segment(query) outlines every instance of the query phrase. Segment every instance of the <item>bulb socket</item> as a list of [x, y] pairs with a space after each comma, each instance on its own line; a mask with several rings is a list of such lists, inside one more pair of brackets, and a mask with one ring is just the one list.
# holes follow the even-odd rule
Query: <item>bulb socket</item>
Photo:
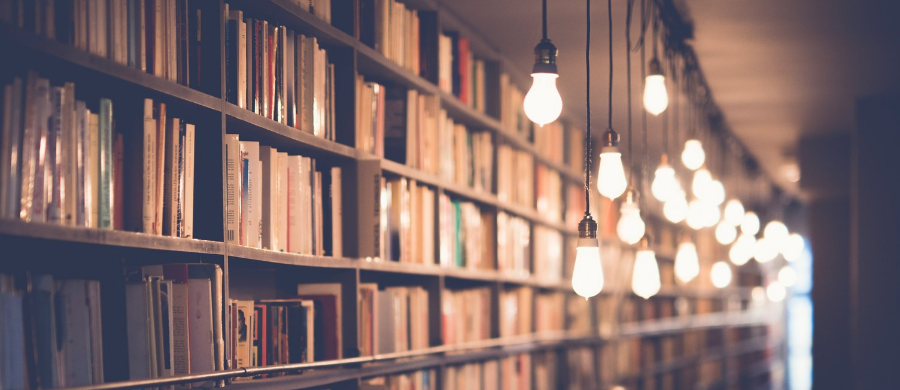
[[610, 127], [606, 132], [603, 133], [602, 138], [603, 146], [604, 148], [611, 147], [617, 148], [619, 143], [619, 136], [617, 132]]
[[639, 248], [642, 250], [649, 250], [651, 247], [651, 238], [649, 234], [645, 232], [645, 234], [641, 239], [639, 244]]
[[666, 153], [663, 153], [661, 156], [660, 165], [668, 165], [668, 157]]
[[593, 219], [590, 214], [586, 214], [583, 219], [579, 222], [578, 227], [578, 234], [580, 239], [597, 239], [598, 224]]
[[534, 51], [535, 55], [535, 60], [532, 73], [543, 73], [558, 74], [556, 59], [557, 59], [558, 51], [557, 47], [548, 39], [542, 39], [535, 47]]
[[628, 203], [636, 203], [639, 199], [639, 195], [638, 191], [635, 190], [633, 186], [629, 186], [628, 190], [626, 192], [625, 202]]
[[655, 57], [650, 60], [648, 67], [649, 67], [649, 75], [652, 76], [660, 75], [660, 76], [664, 75], [662, 67], [660, 61]]

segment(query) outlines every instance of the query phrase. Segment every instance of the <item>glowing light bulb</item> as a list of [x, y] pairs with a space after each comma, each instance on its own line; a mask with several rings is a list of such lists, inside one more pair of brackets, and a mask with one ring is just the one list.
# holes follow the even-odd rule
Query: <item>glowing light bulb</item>
[[733, 264], [740, 266], [746, 264], [753, 256], [756, 243], [756, 239], [751, 235], [745, 234], [741, 234], [733, 244], [729, 251], [729, 258]]
[[687, 241], [679, 244], [675, 258], [674, 267], [675, 276], [683, 283], [687, 283], [694, 279], [699, 273], [699, 260], [696, 246], [691, 242]]
[[724, 245], [728, 245], [732, 243], [736, 239], [737, 235], [737, 229], [723, 220], [716, 225], [715, 235], [716, 239], [720, 244]]
[[676, 192], [679, 188], [674, 169], [666, 162], [664, 154], [664, 160], [658, 167], [655, 172], [655, 176], [651, 186], [652, 195], [658, 200], [662, 202], [665, 202], [677, 194]]
[[658, 293], [661, 286], [659, 270], [654, 251], [649, 249], [641, 249], [636, 254], [632, 280], [632, 289], [635, 294], [645, 299], [647, 299]]
[[630, 195], [628, 201], [624, 202], [620, 208], [621, 216], [617, 224], [617, 234], [622, 241], [630, 245], [636, 243], [644, 236], [645, 230], [645, 224], [640, 215], [639, 205], [631, 199]]
[[622, 195], [627, 186], [627, 181], [621, 159], [621, 154], [616, 147], [605, 147], [601, 150], [597, 184], [600, 194], [610, 199], [614, 199]]
[[774, 259], [779, 254], [778, 249], [773, 241], [765, 237], [757, 239], [754, 249], [753, 256], [759, 263], [766, 263]]
[[744, 215], [745, 211], [743, 206], [740, 200], [736, 199], [732, 199], [727, 202], [725, 207], [724, 214], [725, 221], [729, 224], [733, 226], [737, 226], [741, 225]]
[[524, 99], [523, 107], [526, 115], [530, 120], [541, 126], [553, 122], [560, 116], [562, 109], [562, 100], [556, 85], [558, 74], [550, 73], [532, 73], [533, 83], [530, 89]]
[[687, 215], [686, 219], [687, 225], [693, 229], [698, 230], [706, 226], [705, 205], [702, 201], [698, 199], [694, 199], [689, 203]]
[[760, 222], [758, 216], [754, 212], [750, 211], [745, 213], [741, 223], [741, 229], [742, 233], [752, 235], [756, 235], [759, 231], [760, 226]]
[[692, 191], [695, 196], [700, 199], [706, 199], [710, 184], [712, 183], [712, 177], [709, 171], [705, 168], [701, 168], [694, 172], [692, 183]]
[[796, 233], [792, 233], [788, 238], [784, 244], [781, 249], [782, 254], [786, 261], [791, 262], [798, 260], [802, 255], [805, 248], [805, 243], [803, 238], [800, 234]]
[[724, 201], [726, 196], [724, 187], [722, 183], [718, 180], [712, 179], [707, 186], [707, 190], [705, 192], [705, 200], [712, 203], [716, 205], [721, 205]]
[[643, 103], [646, 110], [653, 115], [657, 116], [666, 110], [668, 103], [668, 96], [665, 81], [665, 76], [662, 74], [661, 67], [658, 60], [655, 57], [650, 63], [650, 71], [648, 75], [645, 79], [645, 86], [643, 96]]
[[705, 153], [700, 141], [695, 139], [690, 139], [685, 142], [685, 146], [681, 156], [683, 164], [690, 170], [696, 170], [702, 166], [705, 161]]
[[785, 265], [779, 270], [778, 277], [778, 281], [786, 287], [790, 287], [794, 285], [797, 281], [797, 275], [796, 271], [792, 267]]
[[664, 215], [670, 222], [679, 223], [685, 219], [688, 213], [689, 206], [685, 197], [684, 191], [678, 188], [678, 192], [665, 202], [663, 210]]
[[727, 286], [731, 283], [732, 279], [732, 271], [730, 265], [723, 261], [719, 261], [714, 263], [711, 269], [711, 279], [714, 286], [718, 288], [723, 288]]
[[766, 293], [770, 301], [775, 302], [779, 302], [783, 300], [786, 296], [786, 290], [784, 286], [780, 282], [776, 280], [769, 283], [766, 289]]
[[711, 202], [707, 201], [701, 201], [702, 207], [702, 213], [703, 223], [704, 227], [710, 227], [714, 226], [720, 221], [721, 213], [717, 205]]
[[785, 224], [778, 220], [774, 220], [767, 223], [763, 231], [766, 238], [772, 241], [778, 251], [786, 244], [791, 234]]
[[602, 290], [604, 283], [604, 278], [600, 253], [599, 242], [597, 239], [584, 238], [579, 238], [576, 250], [575, 264], [572, 279], [572, 286], [575, 293], [587, 299], [596, 295]]

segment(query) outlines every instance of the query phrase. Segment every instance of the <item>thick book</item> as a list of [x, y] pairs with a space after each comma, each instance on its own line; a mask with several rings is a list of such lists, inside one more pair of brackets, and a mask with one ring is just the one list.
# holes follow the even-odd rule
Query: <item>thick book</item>
[[[163, 234], [165, 202], [165, 190], [169, 185], [167, 181], [166, 168], [170, 163], [167, 159], [167, 148], [171, 139], [168, 135], [168, 126], [170, 122], [167, 117], [166, 106], [164, 103], [158, 103], [155, 107], [157, 112], [156, 121], [156, 151], [154, 156], [155, 170], [155, 188], [154, 192], [155, 202], [154, 229], [153, 234], [158, 235]], [[177, 119], [172, 118], [173, 122]]]
[[91, 357], [91, 327], [90, 314], [87, 306], [88, 298], [88, 282], [84, 280], [66, 280], [59, 282], [59, 295], [62, 308], [58, 311], [63, 317], [58, 323], [63, 324], [64, 331], [60, 332], [65, 351], [63, 358], [63, 382], [67, 387], [84, 386], [92, 384], [94, 380], [92, 376], [93, 372]]
[[20, 202], [20, 184], [22, 141], [22, 123], [23, 83], [21, 78], [15, 77], [11, 84], [5, 87], [3, 98], [2, 146], [0, 166], [0, 217], [9, 218], [18, 218]]
[[183, 138], [184, 144], [180, 146], [183, 151], [184, 174], [182, 215], [182, 226], [181, 237], [186, 238], [194, 238], [194, 220], [195, 166], [195, 155], [196, 133], [195, 125], [191, 124], [184, 124], [185, 133]]
[[100, 104], [98, 129], [99, 149], [99, 205], [99, 228], [104, 229], [111, 229], [113, 220], [112, 199], [112, 187], [111, 187], [113, 175], [112, 149], [113, 139], [113, 105], [110, 99], [100, 98]]
[[276, 246], [276, 227], [274, 214], [277, 206], [277, 190], [276, 185], [277, 177], [277, 149], [268, 146], [260, 145], [261, 179], [261, 213], [260, 222], [261, 246], [265, 249], [275, 250]]
[[149, 283], [145, 281], [129, 282], [125, 288], [127, 338], [129, 379], [134, 380], [151, 378], [150, 346], [150, 333], [152, 329], [150, 313]]
[[139, 144], [141, 156], [141, 178], [140, 193], [142, 197], [142, 218], [141, 216], [142, 226], [141, 231], [148, 234], [156, 234], [156, 220], [157, 210], [156, 206], [157, 196], [157, 187], [156, 183], [157, 177], [157, 141], [158, 127], [152, 99], [145, 99], [144, 103], [143, 130], [143, 135]]
[[241, 180], [240, 173], [240, 142], [237, 135], [229, 134], [225, 134], [226, 193], [226, 213], [225, 217], [226, 229], [225, 241], [229, 243], [240, 244], [240, 239], [239, 235], [241, 210], [240, 207], [240, 184]]
[[234, 352], [236, 363], [235, 368], [242, 368], [255, 366], [251, 360], [252, 352], [252, 339], [254, 306], [254, 301], [234, 300], [232, 306], [235, 313], [236, 322], [232, 325], [235, 330], [235, 348]]
[[170, 305], [172, 309], [172, 359], [173, 374], [177, 376], [190, 374], [190, 350], [189, 345], [190, 335], [188, 323], [189, 323], [189, 294], [188, 283], [183, 280], [179, 281], [173, 281], [170, 299]]
[[[178, 174], [179, 158], [178, 153], [180, 149], [179, 119], [173, 117], [167, 124], [162, 127], [165, 129], [165, 154], [158, 157], [164, 164], [164, 189], [162, 230], [163, 234], [176, 237], [178, 221], [177, 215], [178, 195]], [[162, 111], [162, 103], [159, 110]]]
[[312, 283], [310, 284], [298, 284], [297, 291], [299, 298], [316, 302], [316, 321], [315, 325], [316, 335], [315, 339], [319, 341], [316, 350], [316, 360], [327, 360], [340, 359], [343, 351], [342, 340], [342, 301], [342, 292], [340, 283]]

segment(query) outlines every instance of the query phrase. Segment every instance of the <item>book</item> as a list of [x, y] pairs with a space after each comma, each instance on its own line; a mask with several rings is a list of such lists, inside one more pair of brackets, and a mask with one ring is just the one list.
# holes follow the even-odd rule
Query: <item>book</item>
[[227, 134], [225, 137], [225, 164], [226, 174], [225, 178], [226, 184], [226, 211], [225, 220], [226, 228], [225, 241], [231, 243], [240, 244], [240, 219], [241, 213], [239, 200], [240, 192], [241, 171], [240, 154], [240, 142], [237, 135]]
[[316, 361], [340, 359], [343, 354], [342, 335], [342, 292], [340, 283], [312, 283], [308, 284], [298, 284], [297, 289], [298, 298], [315, 302], [316, 321], [314, 327], [316, 331], [314, 339], [319, 341], [315, 349], [315, 357]]

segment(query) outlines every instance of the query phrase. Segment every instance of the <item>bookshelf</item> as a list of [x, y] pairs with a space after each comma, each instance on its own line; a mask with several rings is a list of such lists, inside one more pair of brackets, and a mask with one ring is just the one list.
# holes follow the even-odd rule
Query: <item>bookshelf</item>
[[[233, 388], [298, 389], [364, 389], [370, 379], [434, 369], [434, 388], [446, 388], [448, 372], [463, 366], [517, 361], [557, 367], [549, 383], [538, 383], [538, 375], [527, 374], [534, 388], [593, 388], [636, 381], [673, 372], [698, 370], [705, 361], [723, 361], [778, 347], [766, 335], [705, 350], [690, 359], [645, 365], [640, 375], [601, 377], [606, 360], [602, 349], [623, 339], [654, 340], [695, 332], [717, 332], [768, 327], [772, 315], [753, 310], [725, 311], [723, 302], [736, 296], [747, 307], [748, 288], [717, 290], [667, 286], [652, 302], [678, 299], [714, 301], [721, 303], [712, 313], [697, 314], [695, 309], [672, 318], [651, 318], [620, 324], [613, 319], [613, 332], [601, 331], [600, 298], [635, 301], [623, 287], [606, 289], [597, 300], [574, 307], [569, 277], [572, 251], [568, 243], [577, 236], [574, 224], [566, 222], [568, 203], [568, 188], [581, 185], [580, 156], [571, 161], [549, 157], [527, 137], [508, 129], [500, 117], [499, 73], [505, 73], [521, 88], [524, 80], [499, 53], [435, 0], [405, 1], [406, 6], [434, 18], [433, 33], [454, 31], [470, 39], [472, 52], [486, 63], [488, 83], [484, 112], [476, 109], [438, 87], [437, 80], [423, 77], [401, 66], [347, 32], [347, 15], [334, 14], [330, 24], [288, 0], [222, 0], [203, 3], [205, 41], [202, 52], [204, 82], [193, 89], [13, 26], [7, 21], [0, 22], [0, 49], [20, 54], [22, 60], [1, 65], [3, 83], [31, 68], [56, 83], [75, 81], [83, 98], [107, 97], [117, 102], [148, 98], [163, 102], [197, 126], [196, 173], [195, 235], [193, 239], [5, 219], [0, 221], [0, 245], [11, 258], [28, 258], [34, 261], [0, 261], [0, 274], [48, 273], [61, 278], [76, 277], [100, 281], [102, 287], [104, 383], [66, 387], [97, 390], [142, 388], [210, 381]], [[231, 317], [223, 316], [225, 366], [212, 372], [138, 380], [129, 379], [127, 362], [113, 356], [127, 356], [123, 273], [130, 267], [177, 263], [215, 264], [222, 269], [222, 301], [213, 303], [227, 313], [231, 299], [274, 299], [295, 295], [297, 284], [326, 282], [340, 285], [342, 350], [338, 359], [235, 369], [230, 360], [235, 353], [229, 330]], [[355, 254], [362, 230], [356, 228], [359, 196], [353, 189], [365, 179], [356, 174], [362, 163], [375, 165], [381, 177], [411, 180], [451, 199], [471, 203], [495, 220], [499, 213], [524, 221], [531, 239], [539, 229], [561, 236], [561, 262], [554, 278], [539, 274], [535, 263], [543, 260], [533, 244], [523, 247], [527, 257], [523, 272], [498, 272], [496, 244], [487, 269], [437, 265], [439, 245], [434, 245], [436, 265], [380, 261]], [[245, 246], [227, 241], [226, 135], [231, 135], [344, 169], [343, 257], [289, 253]], [[226, 5], [251, 17], [274, 22], [318, 40], [334, 65], [334, 142], [245, 109], [226, 100]], [[442, 176], [357, 149], [353, 135], [357, 126], [355, 76], [436, 97], [449, 119], [470, 129], [491, 133], [494, 163], [490, 188], [481, 189], [445, 180]], [[428, 347], [359, 357], [359, 293], [365, 283], [396, 287], [420, 287], [428, 292]], [[533, 176], [529, 206], [499, 199], [497, 158], [501, 144], [529, 156], [532, 176], [539, 166], [560, 178], [559, 215], [545, 216], [538, 210]], [[487, 338], [444, 345], [443, 301], [454, 291], [485, 290], [489, 305]], [[509, 291], [526, 291], [519, 303], [529, 314], [523, 334], [500, 337], [500, 297]], [[566, 304], [557, 308], [561, 329], [537, 332], [536, 303], [540, 295], [559, 295]], [[722, 371], [721, 383], [742, 383], [746, 377], [766, 375], [767, 365], [757, 362]], [[566, 148], [582, 134], [570, 126], [563, 127]], [[334, 10], [353, 9], [349, 0], [331, 0]], [[630, 250], [613, 240], [603, 241], [617, 253]], [[568, 360], [590, 357], [586, 372], [574, 372], [586, 366]]]

